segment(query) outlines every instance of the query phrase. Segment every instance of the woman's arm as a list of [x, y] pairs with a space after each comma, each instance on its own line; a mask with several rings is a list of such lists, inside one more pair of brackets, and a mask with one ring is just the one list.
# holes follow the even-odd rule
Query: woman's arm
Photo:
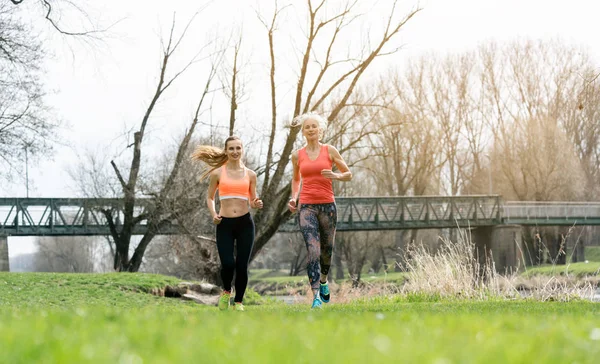
[[218, 224], [221, 220], [221, 218], [216, 211], [215, 206], [214, 198], [218, 187], [219, 179], [219, 173], [220, 169], [216, 169], [210, 173], [209, 180], [209, 184], [207, 192], [206, 200], [208, 209], [212, 217], [215, 224]]
[[295, 212], [297, 209], [298, 196], [300, 187], [301, 178], [299, 170], [298, 159], [298, 151], [293, 152], [291, 157], [293, 168], [293, 173], [291, 187], [292, 191], [289, 203], [288, 202], [288, 207], [291, 212]]
[[321, 171], [322, 176], [326, 178], [334, 179], [342, 181], [350, 181], [352, 178], [352, 174], [343, 158], [339, 152], [334, 146], [328, 145], [329, 156], [340, 172], [340, 173], [333, 172], [332, 170], [325, 169]]
[[263, 206], [262, 200], [258, 199], [256, 191], [257, 179], [256, 173], [254, 171], [248, 170], [249, 174], [250, 183], [249, 190], [250, 198], [249, 202], [251, 208], [262, 208]]

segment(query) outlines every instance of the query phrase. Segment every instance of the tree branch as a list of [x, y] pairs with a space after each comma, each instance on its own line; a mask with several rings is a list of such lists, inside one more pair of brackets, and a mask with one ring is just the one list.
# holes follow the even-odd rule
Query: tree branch
[[211, 83], [217, 72], [218, 64], [220, 64], [220, 60], [211, 66], [211, 70], [199, 100], [197, 104], [193, 120], [181, 143], [180, 143], [173, 167], [160, 193], [160, 200], [162, 201], [166, 198], [173, 186], [175, 179], [179, 172], [181, 164], [186, 153], [192, 136], [198, 123], [199, 114], [205, 99], [209, 92]]
[[115, 160], [111, 160], [111, 162], [110, 162], [114, 170], [121, 185], [123, 189], [125, 189], [127, 188], [127, 184], [123, 178], [119, 170], [114, 161]]
[[276, 134], [277, 120], [276, 93], [276, 86], [275, 73], [276, 67], [275, 58], [274, 37], [274, 33], [276, 29], [276, 23], [279, 13], [284, 10], [287, 6], [281, 9], [277, 9], [277, 2], [275, 2], [275, 10], [269, 27], [259, 16], [259, 18], [267, 30], [270, 60], [270, 79], [271, 101], [271, 129], [269, 137], [268, 149], [267, 153], [266, 164], [264, 172], [263, 188], [262, 186], [261, 196], [264, 196], [267, 192], [270, 181], [270, 177], [271, 167], [273, 163], [273, 154], [274, 142]]
[[[47, 0], [41, 0], [43, 5], [47, 8], [47, 11], [45, 17], [56, 30], [60, 33], [65, 35], [74, 36], [89, 36], [93, 34], [104, 32], [109, 29], [96, 29], [87, 31], [79, 32], [73, 32], [67, 31], [61, 28], [55, 21], [55, 20], [51, 18], [52, 8], [51, 3]], [[19, 4], [14, 2], [15, 0], [10, 0], [14, 3]], [[20, 0], [19, 3], [23, 1]]]

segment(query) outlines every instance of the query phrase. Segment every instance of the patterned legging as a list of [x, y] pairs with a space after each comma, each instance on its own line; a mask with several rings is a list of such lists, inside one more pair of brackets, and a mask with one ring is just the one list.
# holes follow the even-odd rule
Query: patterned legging
[[327, 275], [330, 269], [335, 237], [337, 217], [337, 211], [335, 203], [326, 203], [324, 204], [301, 204], [299, 212], [299, 220], [300, 230], [303, 236], [308, 252], [307, 257], [307, 271], [312, 290], [318, 290], [320, 282], [320, 274]]

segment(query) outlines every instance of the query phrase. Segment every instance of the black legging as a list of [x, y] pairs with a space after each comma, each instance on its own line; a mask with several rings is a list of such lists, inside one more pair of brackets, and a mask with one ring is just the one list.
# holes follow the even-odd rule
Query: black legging
[[[236, 273], [234, 302], [242, 302], [248, 280], [248, 265], [254, 241], [255, 231], [255, 225], [249, 212], [243, 216], [232, 218], [223, 217], [221, 222], [217, 225], [216, 234], [216, 239], [218, 251], [221, 262], [221, 278], [223, 282], [224, 290], [231, 291], [231, 283], [235, 272]], [[234, 259], [234, 240], [237, 244], [237, 255]]]

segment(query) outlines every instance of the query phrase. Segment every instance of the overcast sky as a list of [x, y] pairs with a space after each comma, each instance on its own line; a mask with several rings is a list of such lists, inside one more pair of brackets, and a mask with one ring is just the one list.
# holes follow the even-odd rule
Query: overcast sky
[[[106, 151], [115, 154], [122, 152], [125, 141], [122, 136], [127, 129], [138, 125], [154, 88], [160, 54], [159, 39], [168, 29], [174, 11], [182, 24], [199, 6], [199, 0], [160, 1], [156, 0], [103, 0], [100, 5], [88, 0], [90, 16], [106, 24], [118, 21], [101, 44], [91, 45], [53, 36], [47, 39], [56, 56], [47, 63], [47, 85], [54, 93], [47, 99], [55, 113], [69, 125], [61, 133], [61, 139], [65, 145], [57, 147], [55, 157], [38, 165], [30, 165], [30, 197], [68, 197], [78, 195], [65, 171], [75, 164], [85, 149]], [[374, 66], [383, 71], [392, 64], [400, 67], [405, 62], [427, 52], [445, 53], [469, 50], [486, 41], [509, 41], [517, 38], [544, 39], [558, 38], [587, 48], [600, 70], [600, 44], [596, 37], [600, 33], [599, 6], [595, 0], [425, 0], [418, 2], [424, 10], [406, 25], [396, 43], [405, 45], [403, 51]], [[248, 101], [240, 106], [240, 118], [258, 123], [264, 117], [261, 94], [268, 95], [269, 91], [260, 81], [268, 77], [267, 68], [262, 62], [266, 49], [261, 47], [265, 39], [264, 29], [256, 19], [255, 10], [270, 11], [273, 0], [218, 0], [211, 3], [200, 15], [193, 28], [181, 60], [216, 34], [223, 34], [233, 27], [243, 28], [244, 41], [252, 45], [245, 48], [245, 55], [249, 61]], [[173, 143], [181, 134], [183, 127], [189, 118], [202, 73], [193, 70], [167, 95], [157, 111], [150, 137], [156, 150]], [[373, 24], [373, 33], [385, 19], [390, 0], [381, 0], [374, 6], [372, 0], [363, 0], [360, 5], [371, 10], [363, 20], [364, 32], [368, 32], [367, 24]], [[10, 237], [10, 256], [32, 251], [31, 239]], [[0, 194], [9, 197], [26, 196], [24, 184], [0, 187]], [[228, 110], [224, 107], [221, 113], [215, 112], [211, 119], [216, 123], [228, 121]], [[276, 47], [290, 47], [290, 34], [282, 34]], [[406, 11], [417, 5], [417, 1], [403, 0], [401, 10]], [[301, 35], [301, 20], [288, 14], [288, 21], [298, 23], [297, 33]], [[282, 80], [282, 98], [293, 88]], [[303, 2], [295, 0], [298, 8]]]

